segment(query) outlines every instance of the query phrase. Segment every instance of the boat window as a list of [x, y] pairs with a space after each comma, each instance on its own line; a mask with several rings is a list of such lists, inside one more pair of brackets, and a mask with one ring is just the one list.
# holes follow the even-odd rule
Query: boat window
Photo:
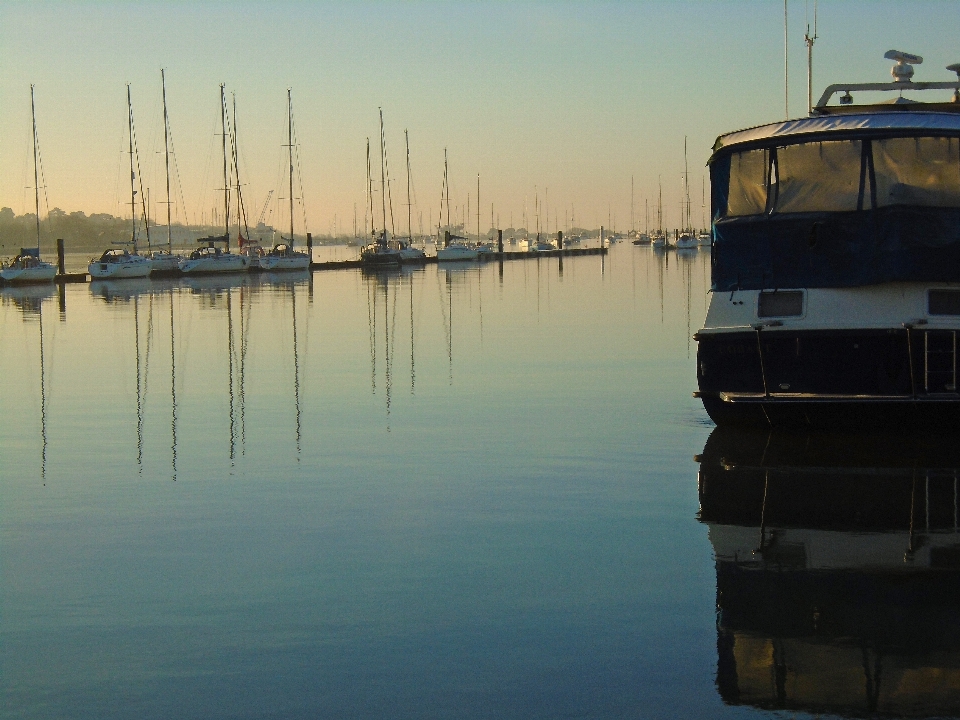
[[801, 212], [839, 212], [856, 210], [859, 193], [862, 146], [861, 141], [829, 141], [791, 145], [777, 149], [777, 191], [775, 211], [784, 213]]
[[735, 153], [731, 158], [727, 216], [736, 216], [755, 215], [764, 213], [766, 208], [767, 186], [766, 180], [769, 163], [769, 154], [766, 148]]
[[774, 317], [801, 316], [803, 312], [803, 291], [777, 291], [775, 292], [761, 292], [758, 297], [757, 317]]
[[873, 159], [876, 177], [876, 196], [878, 205], [910, 205], [960, 207], [960, 138], [920, 137], [916, 138], [892, 138], [873, 142]]

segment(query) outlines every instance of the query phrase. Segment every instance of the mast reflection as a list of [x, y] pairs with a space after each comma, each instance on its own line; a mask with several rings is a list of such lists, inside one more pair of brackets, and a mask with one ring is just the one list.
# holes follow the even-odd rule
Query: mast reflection
[[717, 429], [712, 433], [699, 460], [700, 521], [706, 524], [717, 562], [717, 689], [727, 704], [851, 716], [886, 714], [901, 716], [960, 715], [960, 534], [958, 530], [958, 479], [960, 475], [960, 437], [790, 436]]

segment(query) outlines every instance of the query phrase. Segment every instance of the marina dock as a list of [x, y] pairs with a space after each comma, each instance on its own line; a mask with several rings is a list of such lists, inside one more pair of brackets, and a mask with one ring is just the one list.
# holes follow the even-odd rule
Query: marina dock
[[[468, 262], [479, 262], [483, 263], [550, 258], [558, 258], [607, 254], [608, 246], [585, 248], [567, 248], [548, 251], [510, 251], [485, 253], [477, 260]], [[351, 260], [316, 262], [311, 262], [310, 271], [315, 272], [364, 268], [361, 259]], [[63, 271], [62, 254], [59, 271], [54, 280], [55, 284], [86, 283], [90, 281], [90, 275], [84, 272], [76, 273], [68, 273]], [[415, 265], [438, 264], [438, 259], [435, 255], [427, 257], [420, 261], [408, 264]], [[466, 263], [462, 261], [443, 262], [447, 265], [461, 265]]]

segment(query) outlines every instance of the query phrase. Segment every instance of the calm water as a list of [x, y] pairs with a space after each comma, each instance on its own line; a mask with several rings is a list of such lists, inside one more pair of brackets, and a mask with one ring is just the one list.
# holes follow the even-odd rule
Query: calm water
[[[717, 433], [695, 399], [695, 332], [706, 312], [708, 253], [679, 257], [619, 244], [605, 257], [546, 259], [374, 274], [344, 271], [289, 277], [117, 282], [0, 292], [0, 717], [36, 718], [754, 717], [768, 709], [867, 715], [875, 709], [911, 715], [953, 714], [960, 708], [960, 632], [951, 594], [930, 589], [956, 586], [956, 476], [954, 460], [882, 460], [876, 447], [850, 472], [784, 440]], [[845, 498], [852, 518], [880, 502], [863, 477], [888, 476], [887, 514], [870, 524], [820, 523], [823, 508], [800, 518], [781, 512], [800, 497], [846, 508], [829, 490], [860, 482]], [[775, 482], [795, 495], [776, 512], [767, 453], [783, 444]], [[826, 467], [833, 473], [813, 495], [796, 479]], [[876, 623], [844, 625], [838, 608]], [[895, 620], [907, 639], [876, 634]], [[909, 573], [888, 578], [909, 550]], [[841, 579], [874, 578], [868, 590]]]

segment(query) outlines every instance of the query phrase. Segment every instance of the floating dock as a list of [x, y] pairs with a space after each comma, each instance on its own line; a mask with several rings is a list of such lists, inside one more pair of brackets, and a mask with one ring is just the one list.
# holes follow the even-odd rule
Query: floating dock
[[[557, 258], [607, 254], [609, 247], [595, 247], [591, 248], [567, 248], [548, 251], [511, 251], [482, 253], [477, 260], [463, 261], [443, 261], [443, 265], [462, 265], [478, 262], [484, 263], [547, 258]], [[313, 272], [349, 269], [359, 269], [365, 267], [360, 259], [339, 261], [312, 262], [309, 269]], [[85, 283], [90, 281], [89, 273], [69, 273], [61, 272], [56, 275], [54, 282], [58, 284], [77, 283]], [[422, 260], [405, 263], [411, 265], [439, 264], [438, 258], [434, 256], [428, 256]]]

